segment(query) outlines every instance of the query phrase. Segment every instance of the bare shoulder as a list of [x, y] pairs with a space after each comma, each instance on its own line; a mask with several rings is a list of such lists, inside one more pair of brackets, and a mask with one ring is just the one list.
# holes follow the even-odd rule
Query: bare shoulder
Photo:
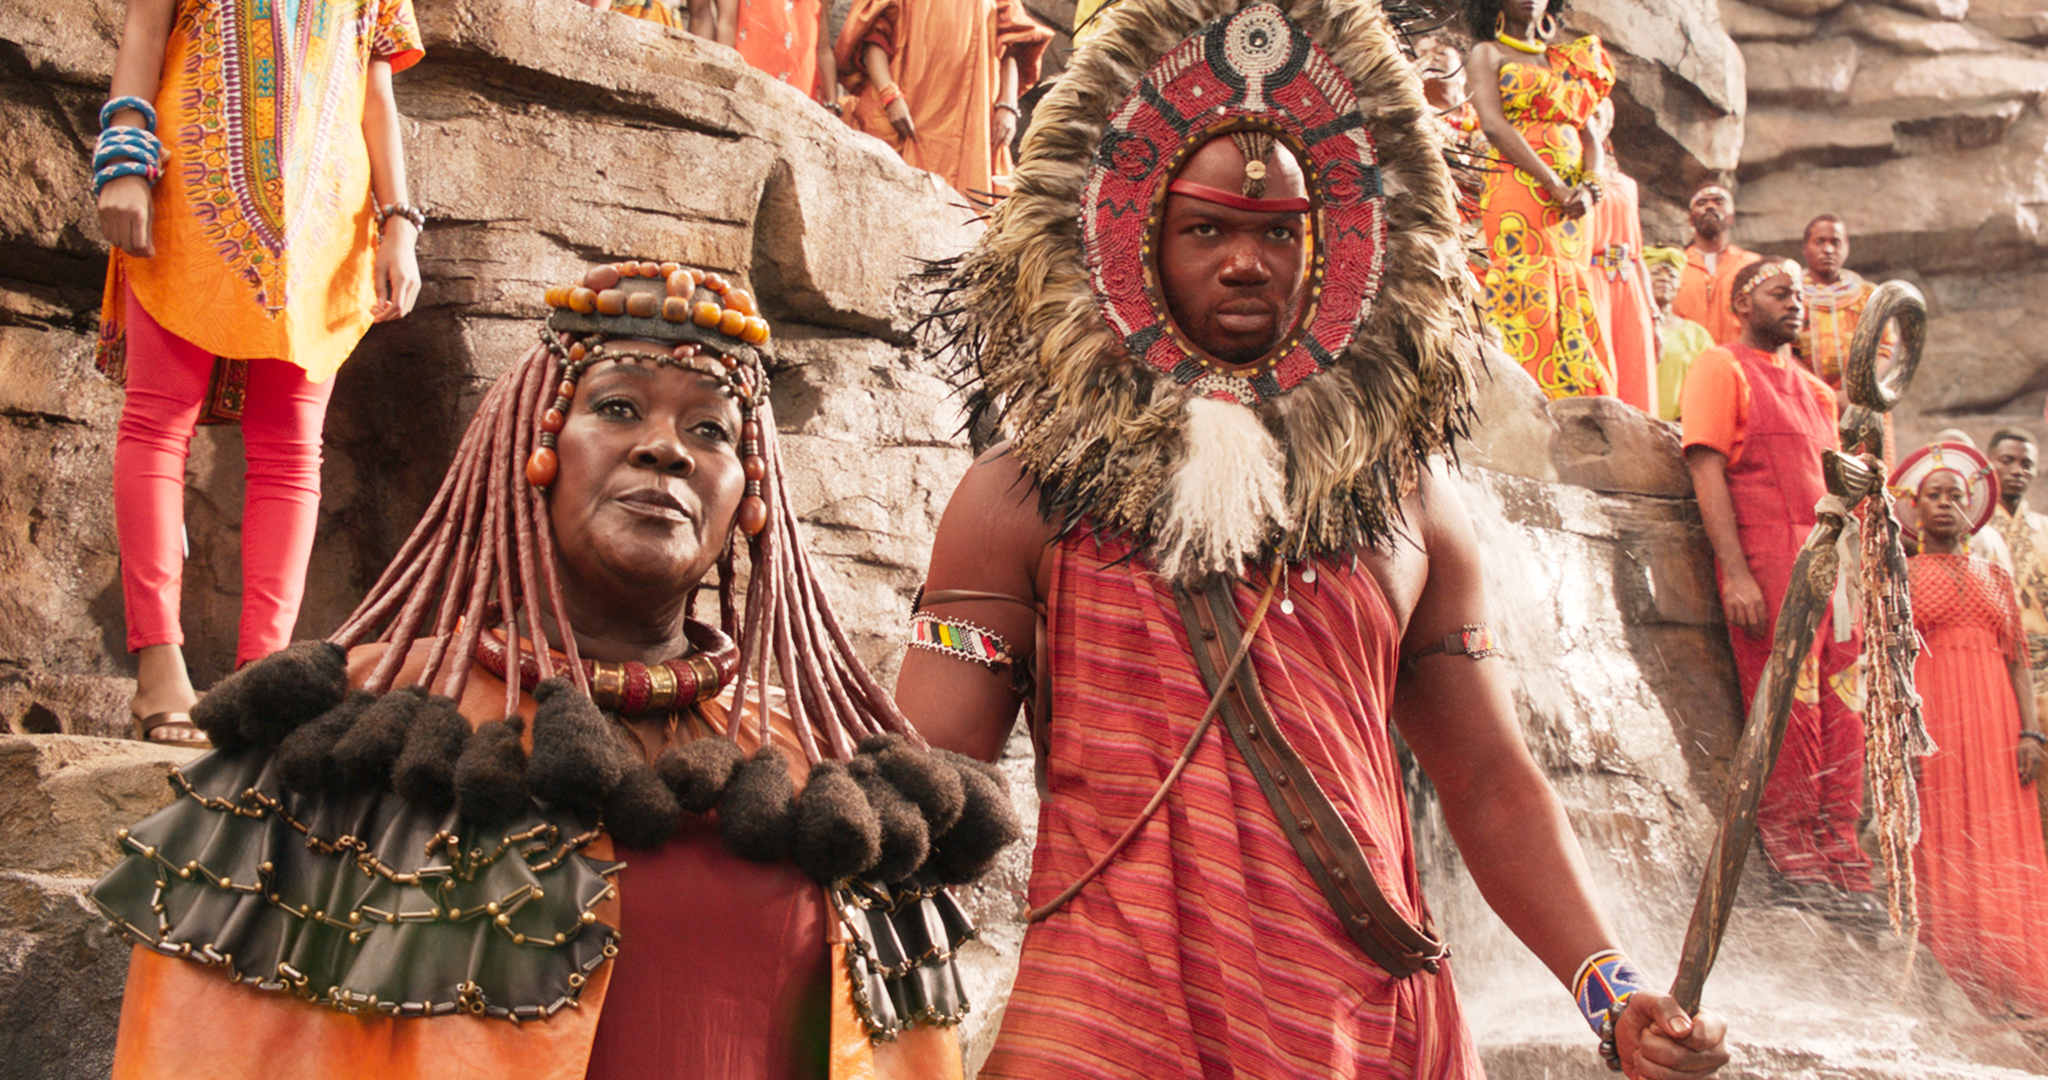
[[1484, 608], [1474, 534], [1462, 497], [1445, 461], [1433, 458], [1420, 473], [1415, 487], [1403, 498], [1401, 524], [1396, 538], [1366, 556], [1365, 562], [1376, 578], [1402, 630], [1404, 646], [1441, 639], [1447, 628], [1483, 620], [1474, 613]]
[[1043, 516], [1038, 485], [1003, 442], [980, 455], [955, 489], [943, 514], [936, 539], [928, 584], [929, 588], [977, 589], [1036, 599], [1040, 559], [1057, 534], [1057, 526]]

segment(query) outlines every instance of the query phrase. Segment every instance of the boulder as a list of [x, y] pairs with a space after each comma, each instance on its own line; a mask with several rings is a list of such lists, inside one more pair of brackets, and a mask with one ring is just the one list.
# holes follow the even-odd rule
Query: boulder
[[1837, 103], [1846, 100], [1857, 73], [1857, 45], [1850, 38], [1834, 37], [1805, 42], [1754, 42], [1742, 48], [1748, 72], [1747, 90], [1751, 101], [1816, 105]]
[[148, 815], [174, 797], [166, 778], [171, 767], [194, 756], [194, 752], [131, 742], [64, 736], [0, 736], [0, 877], [0, 1050], [11, 1076], [85, 1080], [107, 1076], [129, 951], [127, 940], [112, 933], [84, 891], [116, 861], [115, 831]]

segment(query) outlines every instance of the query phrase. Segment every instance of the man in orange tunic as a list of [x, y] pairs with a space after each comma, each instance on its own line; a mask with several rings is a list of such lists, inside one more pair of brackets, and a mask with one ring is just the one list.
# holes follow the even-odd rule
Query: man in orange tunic
[[847, 15], [834, 54], [841, 81], [857, 98], [845, 117], [849, 124], [889, 142], [911, 165], [936, 173], [971, 200], [986, 203], [995, 190], [997, 176], [1006, 176], [1011, 166], [1009, 144], [1017, 129], [1019, 93], [1037, 82], [1041, 58], [1052, 32], [1032, 20], [1019, 0], [968, 0], [952, 4], [925, 0], [857, 0]]
[[[1716, 557], [1720, 588], [1745, 711], [1757, 692], [1798, 552], [1815, 524], [1815, 504], [1825, 492], [1820, 453], [1836, 444], [1834, 393], [1790, 358], [1788, 347], [1799, 331], [1803, 316], [1798, 267], [1787, 259], [1759, 262], [1732, 277], [1733, 305], [1744, 326], [1741, 337], [1706, 351], [1691, 365], [1682, 395], [1683, 443], [1705, 530]], [[1835, 915], [1872, 913], [1870, 863], [1858, 844], [1855, 828], [1863, 798], [1863, 737], [1856, 686], [1857, 635], [1836, 642], [1829, 616], [1822, 615], [1818, 645], [1803, 665], [1782, 750], [1763, 792], [1756, 828], [1766, 853], [1798, 902]]]
[[1727, 188], [1712, 183], [1699, 189], [1690, 200], [1690, 215], [1695, 235], [1686, 249], [1687, 263], [1672, 310], [1678, 315], [1706, 327], [1717, 344], [1728, 344], [1740, 336], [1744, 327], [1731, 308], [1732, 282], [1741, 269], [1758, 260], [1758, 254], [1733, 245], [1731, 235], [1735, 214], [1733, 196]]

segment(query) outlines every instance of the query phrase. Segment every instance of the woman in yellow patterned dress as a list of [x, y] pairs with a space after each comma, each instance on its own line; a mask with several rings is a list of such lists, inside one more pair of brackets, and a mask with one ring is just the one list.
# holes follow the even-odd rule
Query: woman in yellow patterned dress
[[1500, 161], [1488, 177], [1482, 200], [1482, 226], [1490, 263], [1485, 280], [1487, 309], [1509, 355], [1524, 366], [1550, 398], [1614, 393], [1612, 362], [1590, 297], [1587, 266], [1588, 212], [1601, 193], [1595, 177], [1601, 153], [1599, 141], [1583, 133], [1589, 117], [1613, 86], [1613, 66], [1602, 43], [1591, 35], [1560, 46], [1546, 44], [1569, 0], [1469, 0], [1466, 11], [1477, 41], [1467, 60], [1482, 126]]

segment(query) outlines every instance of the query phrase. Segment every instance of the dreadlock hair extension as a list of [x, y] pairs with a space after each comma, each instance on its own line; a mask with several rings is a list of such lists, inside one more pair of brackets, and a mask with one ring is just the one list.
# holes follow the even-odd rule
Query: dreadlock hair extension
[[[562, 594], [546, 494], [528, 483], [521, 470], [559, 383], [581, 375], [562, 359], [578, 337], [552, 332], [488, 391], [457, 449], [453, 464], [422, 520], [381, 578], [330, 641], [344, 650], [373, 640], [387, 645], [364, 687], [379, 694], [390, 691], [416, 645], [426, 649], [416, 683], [460, 701], [490, 608], [519, 615], [516, 632], [507, 632], [507, 672], [531, 662], [545, 679], [556, 673], [547, 649], [536, 645], [545, 600], [568, 660], [566, 674], [585, 697], [590, 691]], [[741, 599], [735, 554], [730, 548], [716, 563], [720, 623], [740, 644], [740, 674], [734, 685], [735, 711], [753, 690], [757, 733], [766, 745], [770, 719], [766, 677], [772, 665], [807, 762], [852, 759], [862, 739], [894, 733], [920, 747], [924, 744], [854, 653], [799, 539], [786, 485], [772, 407], [763, 396], [749, 411], [765, 467], [760, 490], [769, 510], [765, 527], [747, 542], [750, 573]], [[519, 690], [515, 678], [507, 678], [506, 717], [518, 714]], [[731, 724], [722, 737], [736, 741], [740, 725]]]

